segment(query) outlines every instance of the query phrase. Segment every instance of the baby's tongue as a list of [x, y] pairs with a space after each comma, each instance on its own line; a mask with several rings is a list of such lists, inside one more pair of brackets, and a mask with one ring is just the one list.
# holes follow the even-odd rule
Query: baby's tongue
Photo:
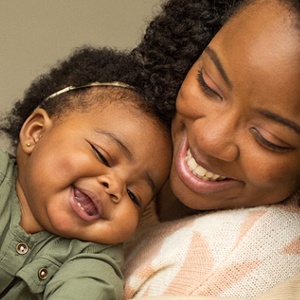
[[92, 216], [98, 214], [97, 208], [96, 207], [93, 202], [87, 195], [76, 189], [74, 191], [75, 198], [78, 204], [88, 215]]

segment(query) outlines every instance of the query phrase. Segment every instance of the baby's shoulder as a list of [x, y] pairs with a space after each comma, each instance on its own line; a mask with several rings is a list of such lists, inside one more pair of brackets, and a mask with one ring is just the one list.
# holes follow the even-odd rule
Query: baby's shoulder
[[13, 176], [13, 172], [15, 163], [15, 159], [12, 155], [7, 152], [0, 149], [0, 183], [1, 187], [2, 185], [5, 180], [5, 179], [10, 181], [11, 180]]

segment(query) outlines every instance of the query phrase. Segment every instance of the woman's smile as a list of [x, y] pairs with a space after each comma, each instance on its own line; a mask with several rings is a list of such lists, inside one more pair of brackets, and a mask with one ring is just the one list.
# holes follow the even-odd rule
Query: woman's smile
[[186, 160], [189, 170], [196, 176], [201, 179], [205, 181], [221, 181], [226, 179], [227, 178], [223, 176], [209, 171], [197, 163], [193, 156], [192, 156], [190, 148], [189, 148], [187, 152]]
[[208, 166], [209, 170], [203, 167], [201, 163], [199, 164], [191, 154], [191, 149], [189, 148], [187, 138], [184, 136], [182, 141], [175, 156], [176, 164], [176, 170], [179, 176], [185, 185], [195, 192], [201, 194], [207, 194], [220, 193], [239, 186], [241, 185], [241, 181], [231, 179], [217, 173], [214, 173]]

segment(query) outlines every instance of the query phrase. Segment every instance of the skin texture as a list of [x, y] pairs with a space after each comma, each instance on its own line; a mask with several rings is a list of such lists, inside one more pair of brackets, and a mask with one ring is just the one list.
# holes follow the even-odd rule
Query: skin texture
[[[22, 211], [21, 225], [27, 233], [32, 233], [47, 230], [62, 237], [73, 238], [102, 243], [116, 243], [123, 242], [134, 232], [139, 218], [147, 204], [152, 200], [155, 194], [161, 187], [167, 178], [171, 161], [171, 141], [166, 129], [161, 126], [159, 122], [152, 117], [144, 113], [128, 100], [122, 102], [114, 101], [91, 107], [83, 112], [74, 111], [57, 118], [50, 118], [44, 109], [36, 109], [23, 125], [20, 135], [20, 143], [17, 150], [17, 157], [19, 173], [16, 185]], [[79, 200], [84, 210], [78, 206]], [[138, 205], [132, 194], [137, 198]]]
[[[300, 187], [300, 80], [300, 42], [299, 33], [291, 13], [286, 7], [274, 1], [257, 1], [247, 6], [228, 22], [216, 35], [188, 73], [180, 89], [176, 103], [177, 113], [172, 126], [172, 136], [174, 147], [174, 155], [170, 178], [171, 187], [175, 195], [184, 204], [193, 209], [203, 210], [252, 206], [277, 203], [287, 198]], [[190, 169], [195, 169], [200, 166], [211, 172], [208, 176], [220, 177], [217, 181], [205, 180], [194, 175]], [[190, 160], [191, 168], [187, 167], [186, 158], [188, 148], [194, 160]]]

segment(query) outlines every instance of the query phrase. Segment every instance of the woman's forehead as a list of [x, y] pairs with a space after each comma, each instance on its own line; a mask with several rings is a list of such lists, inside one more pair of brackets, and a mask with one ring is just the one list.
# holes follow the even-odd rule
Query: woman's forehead
[[[246, 12], [241, 12], [225, 25], [212, 40], [202, 55], [202, 59], [211, 66], [213, 66], [224, 80], [231, 82], [234, 89], [234, 95], [231, 96], [242, 98], [251, 106], [256, 107], [258, 106], [264, 109], [270, 109], [272, 113], [277, 114], [292, 121], [298, 125], [300, 118], [300, 87], [299, 83], [300, 77], [300, 39], [299, 30], [293, 24], [289, 17], [290, 12], [285, 7], [278, 4], [273, 7], [274, 1], [258, 1], [260, 4], [256, 7], [253, 5], [245, 8]], [[252, 17], [249, 17], [249, 12]]]
[[[262, 83], [267, 84], [264, 88], [272, 90], [278, 88], [287, 90], [292, 93], [291, 100], [294, 98], [296, 103], [300, 101], [299, 89], [300, 69], [300, 38], [299, 29], [297, 29], [289, 18], [290, 12], [286, 7], [279, 4], [273, 4], [278, 1], [258, 1], [257, 8], [254, 4], [249, 6], [244, 9], [245, 13], [241, 12], [223, 27], [208, 46], [215, 50], [224, 66], [224, 69], [232, 72], [231, 76], [240, 75], [244, 70], [249, 76], [258, 75], [259, 80], [256, 84]], [[255, 81], [255, 77], [251, 77], [251, 81]]]

